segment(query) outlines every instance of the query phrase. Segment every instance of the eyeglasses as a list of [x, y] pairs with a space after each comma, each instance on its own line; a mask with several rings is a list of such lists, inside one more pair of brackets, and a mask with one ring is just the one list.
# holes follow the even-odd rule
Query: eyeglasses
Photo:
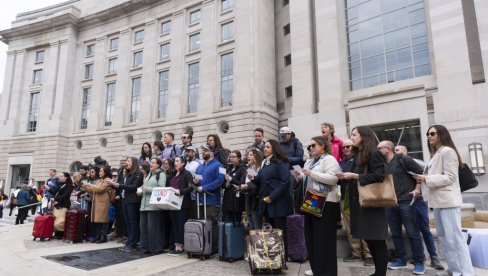
[[112, 175], [112, 178], [118, 177], [118, 175]]
[[428, 136], [426, 137], [431, 137], [432, 135], [432, 137], [438, 134], [436, 133], [438, 132], [429, 132], [425, 134]]
[[344, 149], [347, 149], [353, 147], [351, 145], [348, 145], [344, 146]]
[[313, 147], [314, 149], [317, 144], [312, 144], [308, 146], [307, 145], [307, 150], [309, 150], [310, 151]]

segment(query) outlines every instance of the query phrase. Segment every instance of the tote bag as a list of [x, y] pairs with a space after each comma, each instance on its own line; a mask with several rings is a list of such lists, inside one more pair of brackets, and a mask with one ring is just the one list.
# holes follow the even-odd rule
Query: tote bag
[[397, 205], [397, 199], [394, 187], [393, 176], [390, 174], [386, 174], [383, 182], [373, 183], [363, 186], [358, 183], [359, 202], [361, 207], [392, 207]]

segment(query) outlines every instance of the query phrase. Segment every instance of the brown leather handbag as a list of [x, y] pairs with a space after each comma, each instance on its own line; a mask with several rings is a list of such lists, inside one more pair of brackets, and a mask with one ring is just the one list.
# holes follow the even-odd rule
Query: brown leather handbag
[[386, 174], [383, 182], [373, 183], [363, 186], [358, 183], [359, 202], [361, 207], [390, 207], [397, 206], [397, 197], [395, 191], [393, 177], [391, 174]]

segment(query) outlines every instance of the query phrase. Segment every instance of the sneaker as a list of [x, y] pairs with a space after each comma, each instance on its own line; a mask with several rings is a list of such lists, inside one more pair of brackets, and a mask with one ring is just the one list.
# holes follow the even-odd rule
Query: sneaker
[[444, 270], [444, 266], [441, 264], [439, 260], [434, 258], [435, 259], [431, 259], [431, 264], [429, 265], [437, 270]]
[[425, 267], [423, 263], [418, 263], [414, 264], [413, 274], [419, 275], [423, 275], [425, 272]]
[[124, 247], [120, 247], [119, 250], [125, 252], [132, 252], [133, 250], [133, 249], [127, 246], [122, 246]]
[[313, 276], [313, 274], [312, 270], [307, 270], [303, 273], [308, 276]]
[[374, 266], [374, 262], [372, 258], [373, 257], [366, 257], [363, 263], [363, 266]]
[[350, 262], [361, 261], [361, 258], [358, 257], [351, 253], [352, 254], [350, 254], [347, 256], [343, 258], [343, 262]]
[[171, 250], [168, 254], [168, 256], [175, 256], [173, 257], [181, 256], [183, 253], [183, 251], [179, 250]]
[[388, 263], [388, 269], [396, 270], [399, 269], [403, 269], [408, 267], [406, 263], [404, 262], [402, 262], [398, 260], [394, 260], [394, 261]]

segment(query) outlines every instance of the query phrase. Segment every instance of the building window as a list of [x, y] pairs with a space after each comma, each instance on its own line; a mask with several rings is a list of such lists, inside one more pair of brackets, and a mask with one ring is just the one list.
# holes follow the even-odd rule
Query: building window
[[133, 67], [135, 68], [140, 67], [142, 66], [143, 58], [143, 52], [141, 51], [139, 51], [134, 53], [133, 63]]
[[163, 71], [159, 73], [159, 93], [158, 114], [158, 118], [164, 118], [166, 115], [168, 100], [168, 95], [169, 71]]
[[44, 57], [45, 51], [43, 50], [41, 51], [36, 51], [35, 60], [35, 62], [42, 62], [44, 61]]
[[119, 40], [118, 36], [117, 38], [114, 38], [110, 39], [110, 46], [109, 46], [111, 51], [117, 50], [118, 48]]
[[42, 82], [43, 74], [43, 70], [41, 69], [37, 69], [39, 70], [34, 70], [33, 73], [33, 77], [32, 84], [41, 84]]
[[83, 90], [82, 101], [81, 120], [80, 125], [80, 129], [86, 129], [89, 116], [91, 91], [91, 88], [84, 88]]
[[85, 67], [85, 72], [84, 79], [87, 80], [92, 79], [93, 77], [93, 70], [94, 66], [93, 63], [89, 63], [91, 64], [86, 64]]
[[230, 23], [223, 24], [221, 27], [221, 39], [222, 43], [224, 41], [230, 40], [234, 38], [234, 22], [228, 22]]
[[31, 93], [30, 101], [29, 114], [27, 132], [35, 132], [37, 128], [37, 124], [39, 108], [40, 94], [39, 92], [35, 93]]
[[112, 120], [114, 111], [115, 99], [115, 83], [110, 83], [108, 84], [107, 85], [107, 92], [105, 108], [105, 126], [111, 126], [112, 124]]
[[139, 115], [140, 105], [141, 85], [141, 77], [137, 77], [132, 79], [132, 88], [131, 107], [130, 122], [137, 122]]
[[424, 6], [424, 1], [409, 1], [410, 5], [405, 1], [383, 1], [379, 0], [361, 1], [346, 0], [346, 9], [350, 86], [351, 91], [397, 81], [431, 74], [429, 49]]
[[197, 106], [199, 87], [199, 64], [198, 62], [189, 65], [188, 84], [188, 113], [195, 113], [197, 110]]
[[286, 98], [292, 97], [292, 86], [289, 86], [285, 88], [286, 97], [288, 97]]
[[379, 141], [387, 140], [392, 142], [396, 145], [403, 145], [407, 147], [409, 156], [418, 159], [423, 160], [422, 142], [421, 135], [421, 129], [419, 120], [412, 120], [412, 121], [374, 126], [371, 126], [371, 128], [375, 133]]
[[291, 54], [287, 55], [284, 57], [284, 62], [285, 66], [291, 65]]
[[160, 60], [166, 60], [170, 58], [170, 44], [169, 42], [160, 45]]
[[234, 0], [222, 0], [221, 5], [221, 10], [222, 12], [226, 12], [233, 9], [234, 5]]
[[86, 57], [90, 57], [94, 55], [95, 49], [95, 44], [90, 44], [86, 46]]
[[288, 5], [289, 4], [289, 0], [282, 0], [282, 5], [283, 7]]
[[162, 22], [161, 25], [161, 35], [169, 34], [171, 31], [171, 20], [167, 20], [169, 21]]
[[195, 33], [197, 34], [190, 35], [189, 40], [189, 52], [194, 52], [199, 50], [200, 48], [200, 33]]
[[134, 33], [134, 43], [139, 43], [143, 42], [144, 38], [144, 30], [139, 30]]
[[111, 58], [110, 60], [109, 58], [108, 65], [108, 74], [115, 74], [117, 69], [117, 58]]
[[229, 53], [221, 56], [221, 107], [232, 106], [233, 90], [234, 86], [233, 75], [233, 53]]
[[189, 23], [190, 25], [195, 24], [199, 22], [201, 18], [201, 10], [195, 10], [197, 11], [190, 12], [190, 19]]
[[283, 27], [283, 32], [284, 36], [288, 35], [290, 32], [290, 24], [288, 24]]

